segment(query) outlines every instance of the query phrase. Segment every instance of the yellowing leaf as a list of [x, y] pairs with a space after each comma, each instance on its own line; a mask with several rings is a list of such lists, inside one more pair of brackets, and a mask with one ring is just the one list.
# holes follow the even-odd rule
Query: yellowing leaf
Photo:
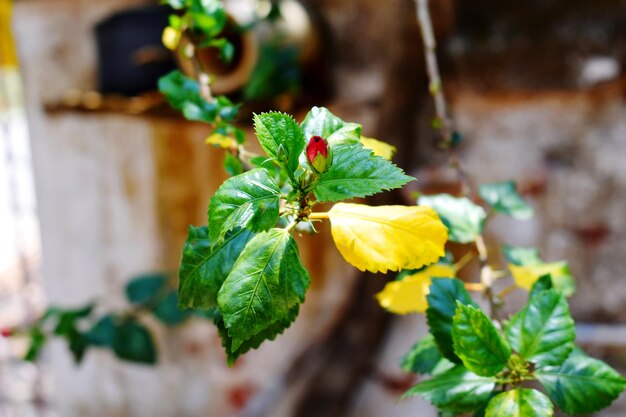
[[231, 149], [236, 147], [236, 141], [232, 138], [228, 136], [223, 135], [219, 133], [212, 133], [205, 141], [205, 143], [208, 144], [219, 147], [223, 149]]
[[162, 34], [162, 42], [166, 48], [172, 50], [176, 50], [180, 41], [181, 37], [181, 32], [170, 26], [167, 26], [164, 30]]
[[372, 150], [374, 154], [390, 161], [397, 151], [395, 147], [385, 142], [372, 138], [361, 136], [360, 138], [361, 142], [365, 148]]
[[418, 269], [425, 265], [433, 263], [445, 255], [444, 248], [448, 234], [446, 228], [432, 208], [423, 206], [383, 206], [373, 207], [359, 204], [337, 203], [328, 213], [331, 223], [331, 230], [334, 241], [342, 256], [351, 264], [361, 270], [385, 273], [389, 270], [396, 271], [403, 269]]
[[542, 263], [520, 266], [512, 264], [507, 265], [517, 285], [523, 289], [530, 290], [535, 282], [543, 275], [550, 275], [556, 289], [569, 297], [575, 292], [575, 285], [568, 266], [567, 262], [553, 262], [551, 263]]
[[393, 281], [388, 283], [381, 292], [376, 295], [380, 305], [384, 308], [396, 314], [423, 313], [428, 306], [426, 296], [429, 292], [432, 277], [443, 278], [451, 278], [455, 276], [455, 271], [452, 266], [443, 264], [434, 264], [399, 281]]

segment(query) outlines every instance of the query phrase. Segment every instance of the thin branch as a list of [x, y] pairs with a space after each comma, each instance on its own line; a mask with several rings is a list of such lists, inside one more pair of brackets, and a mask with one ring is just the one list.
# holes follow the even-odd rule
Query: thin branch
[[448, 115], [447, 106], [443, 92], [443, 88], [438, 66], [436, 54], [436, 43], [429, 10], [429, 0], [417, 0], [417, 6], [418, 20], [424, 45], [424, 51], [426, 62], [426, 67], [429, 80], [429, 90], [434, 99], [436, 113], [441, 125], [440, 128], [444, 141], [448, 141], [451, 139], [453, 130], [452, 126], [452, 122]]
[[200, 91], [201, 96], [208, 102], [212, 102], [215, 100], [212, 94], [210, 86], [210, 77], [203, 68], [201, 63], [196, 53], [196, 46], [191, 42], [185, 46], [185, 54], [192, 63], [196, 72], [199, 85]]
[[429, 8], [429, 0], [416, 0], [418, 20], [424, 46], [424, 53], [426, 64], [426, 68], [429, 80], [429, 90], [434, 100], [436, 113], [442, 142], [442, 147], [448, 150], [449, 154], [449, 165], [456, 171], [461, 187], [462, 194], [467, 197], [471, 196], [471, 186], [469, 178], [462, 167], [454, 149], [453, 137], [455, 130], [453, 122], [449, 115], [438, 65], [436, 51], [436, 43]]
[[[418, 20], [424, 45], [424, 52], [429, 80], [429, 90], [434, 100], [443, 146], [449, 153], [449, 164], [457, 173], [463, 196], [472, 197], [472, 189], [470, 180], [462, 167], [454, 149], [453, 137], [455, 130], [452, 120], [449, 115], [437, 62], [435, 38], [429, 8], [429, 0], [416, 0]], [[488, 261], [488, 253], [483, 236], [479, 235], [474, 241], [478, 252], [480, 265], [480, 280], [484, 288], [484, 295], [489, 301], [492, 318], [497, 318], [499, 304], [492, 288], [494, 279], [493, 271]]]

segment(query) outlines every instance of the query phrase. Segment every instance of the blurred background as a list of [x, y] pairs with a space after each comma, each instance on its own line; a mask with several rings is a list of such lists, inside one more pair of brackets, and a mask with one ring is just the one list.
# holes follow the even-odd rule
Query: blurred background
[[[327, 232], [299, 239], [303, 258], [312, 275], [312, 285], [298, 320], [281, 337], [244, 356], [229, 370], [214, 325], [198, 316], [176, 319], [147, 316], [141, 319], [154, 341], [154, 365], [130, 363], [104, 349], [70, 350], [61, 337], [48, 341], [36, 362], [21, 361], [36, 334], [10, 337], [11, 329], [27, 328], [52, 305], [75, 310], [95, 301], [95, 312], [129, 309], [127, 282], [136, 276], [175, 276], [188, 225], [205, 225], [209, 197], [227, 176], [222, 166], [223, 152], [204, 144], [209, 127], [185, 120], [156, 93], [157, 78], [175, 68], [193, 72], [160, 44], [169, 11], [147, 0], [0, 0], [0, 330], [0, 417], [45, 416], [378, 417], [437, 416], [431, 407], [419, 399], [397, 400], [416, 378], [402, 371], [397, 361], [427, 331], [424, 316], [390, 316], [373, 299], [388, 278], [360, 273], [342, 261]], [[458, 152], [467, 171], [477, 183], [514, 179], [537, 214], [533, 220], [520, 222], [496, 215], [487, 231], [487, 245], [537, 246], [546, 260], [567, 260], [579, 287], [571, 302], [580, 345], [622, 371], [626, 370], [626, 12], [625, 0], [528, 0], [524, 2], [433, 0], [432, 10], [446, 95], [463, 140]], [[291, 112], [300, 121], [312, 105], [323, 105], [345, 120], [364, 124], [363, 134], [393, 143], [399, 150], [394, 161], [418, 179], [404, 190], [371, 201], [413, 204], [412, 192], [457, 192], [455, 175], [446, 165], [446, 155], [435, 147], [436, 132], [429, 125], [433, 117], [414, 2], [407, 0], [225, 0], [232, 21], [251, 30], [229, 34], [236, 48], [235, 59], [228, 66], [207, 55], [218, 92], [244, 103], [238, 121], [252, 147], [256, 146], [250, 123], [252, 112], [276, 109]], [[597, 416], [626, 416], [626, 398], [621, 398]], [[518, 290], [508, 308], [518, 308], [526, 297]], [[74, 363], [77, 350], [83, 361]]]

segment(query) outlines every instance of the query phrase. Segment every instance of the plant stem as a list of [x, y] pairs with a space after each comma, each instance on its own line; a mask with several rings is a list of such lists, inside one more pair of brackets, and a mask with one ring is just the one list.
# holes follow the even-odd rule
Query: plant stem
[[329, 214], [326, 212], [315, 212], [317, 213], [312, 213], [307, 217], [312, 220], [317, 219], [329, 219]]
[[493, 271], [488, 261], [488, 252], [482, 235], [478, 235], [475, 240], [475, 244], [479, 254], [480, 270], [480, 278], [481, 282], [484, 286], [484, 294], [489, 303], [491, 317], [496, 320], [498, 316], [498, 306], [497, 299], [493, 291], [492, 287], [494, 279], [493, 275]]
[[500, 299], [502, 299], [512, 292], [518, 288], [517, 285], [513, 284], [505, 288], [500, 292], [496, 296]]
[[465, 288], [469, 291], [473, 291], [480, 292], [484, 291], [485, 288], [483, 284], [481, 283], [464, 283]]
[[290, 232], [298, 223], [299, 221], [297, 220], [295, 220], [289, 224], [285, 229], [286, 232]]
[[[449, 156], [449, 165], [456, 171], [461, 188], [461, 195], [472, 198], [472, 189], [470, 179], [464, 170], [454, 149], [453, 136], [455, 130], [452, 120], [449, 115], [436, 55], [436, 43], [429, 8], [429, 0], [416, 0], [418, 22], [420, 27], [424, 48], [424, 54], [429, 82], [429, 91], [433, 98], [440, 131], [443, 148], [448, 150]], [[480, 279], [484, 288], [483, 293], [490, 303], [491, 316], [495, 319], [497, 315], [498, 303], [492, 289], [494, 278], [492, 269], [488, 262], [488, 253], [483, 236], [479, 235], [475, 240], [475, 244], [478, 251], [480, 264]]]
[[453, 265], [455, 272], [457, 272], [464, 268], [470, 261], [474, 258], [475, 254], [473, 251], [469, 251], [464, 254], [462, 258]]
[[197, 78], [199, 83], [200, 91], [200, 95], [208, 102], [212, 102], [215, 100], [212, 94], [210, 87], [210, 77], [204, 70], [200, 61], [197, 56], [196, 51], [196, 46], [190, 42], [185, 49], [185, 53], [192, 63], [197, 74]]
[[436, 113], [439, 124], [439, 129], [441, 134], [442, 146], [449, 151], [449, 164], [457, 173], [458, 178], [461, 185], [463, 195], [469, 197], [471, 194], [471, 187], [469, 178], [461, 165], [452, 143], [454, 128], [452, 120], [449, 116], [441, 78], [437, 61], [436, 50], [436, 43], [429, 8], [429, 0], [416, 0], [418, 20], [421, 32], [424, 48], [424, 53], [426, 64], [426, 68], [429, 80], [429, 90], [434, 100]]

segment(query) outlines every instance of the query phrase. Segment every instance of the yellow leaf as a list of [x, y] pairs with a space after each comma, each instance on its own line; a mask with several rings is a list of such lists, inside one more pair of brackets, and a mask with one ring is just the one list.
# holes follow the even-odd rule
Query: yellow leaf
[[328, 213], [331, 223], [331, 230], [334, 241], [342, 256], [351, 264], [361, 270], [385, 273], [389, 270], [396, 271], [403, 269], [416, 269], [435, 262], [445, 254], [444, 247], [448, 235], [447, 230], [433, 209], [425, 206], [383, 206], [373, 207], [359, 204], [337, 203]]
[[170, 26], [167, 26], [164, 30], [162, 34], [162, 42], [166, 48], [172, 50], [176, 50], [180, 41], [181, 37], [181, 32], [177, 30]]
[[380, 305], [384, 308], [396, 314], [423, 313], [428, 306], [426, 296], [429, 292], [432, 277], [441, 278], [453, 278], [456, 272], [452, 266], [443, 264], [435, 264], [426, 268], [399, 281], [393, 281], [388, 283], [381, 292], [376, 295]]
[[396, 147], [393, 146], [385, 142], [372, 138], [361, 136], [361, 142], [365, 148], [372, 150], [374, 154], [388, 160], [392, 159], [396, 152]]
[[541, 276], [550, 274], [556, 287], [559, 286], [573, 285], [565, 282], [561, 283], [561, 281], [566, 281], [561, 278], [569, 278], [569, 271], [565, 262], [554, 262], [550, 263], [542, 263], [534, 265], [521, 266], [510, 264], [507, 265], [515, 281], [517, 286], [527, 290], [531, 289], [533, 285]]
[[208, 144], [219, 147], [223, 149], [231, 149], [236, 147], [236, 141], [232, 138], [228, 136], [223, 135], [219, 133], [212, 133], [205, 141], [205, 143]]

